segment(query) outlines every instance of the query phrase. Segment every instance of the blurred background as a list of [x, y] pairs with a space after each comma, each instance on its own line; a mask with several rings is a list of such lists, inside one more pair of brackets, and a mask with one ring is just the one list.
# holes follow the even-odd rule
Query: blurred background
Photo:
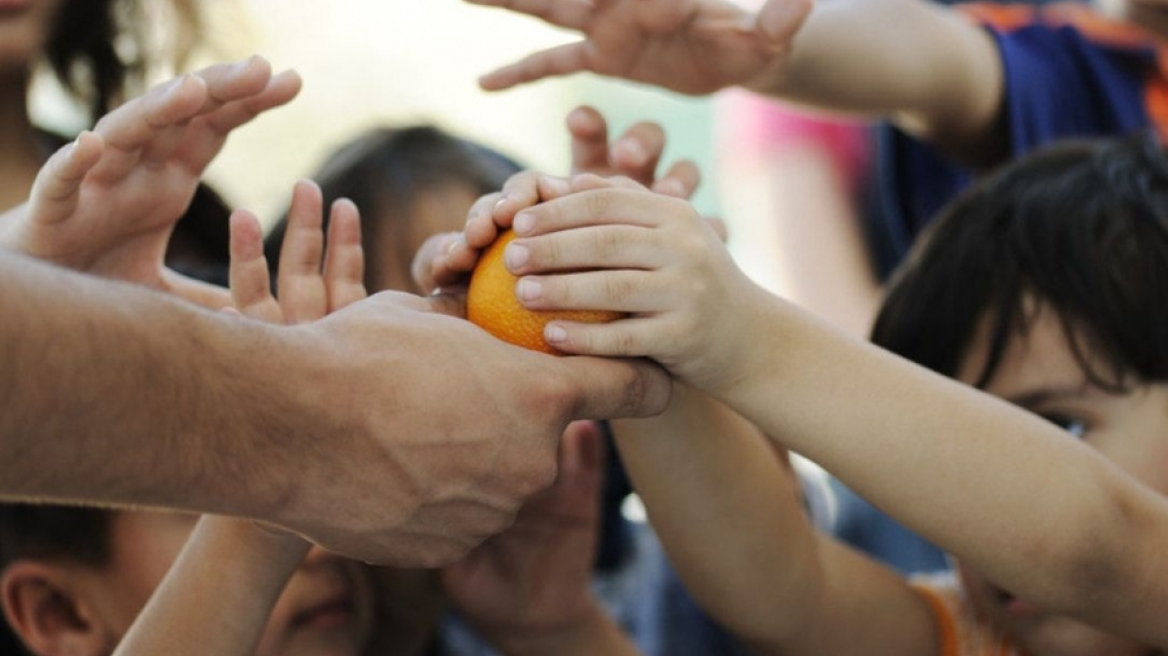
[[[487, 93], [478, 89], [477, 76], [540, 48], [568, 41], [574, 37], [536, 20], [497, 9], [474, 6], [459, 0], [335, 0], [325, 3], [313, 0], [203, 0], [211, 41], [190, 64], [195, 67], [258, 53], [269, 59], [276, 70], [295, 68], [304, 78], [304, 90], [291, 105], [271, 112], [236, 133], [209, 172], [210, 181], [237, 207], [248, 207], [269, 220], [283, 204], [294, 180], [313, 171], [329, 151], [367, 127], [386, 124], [430, 123], [480, 141], [509, 154], [528, 166], [555, 173], [566, 172], [569, 160], [564, 117], [576, 104], [589, 103], [601, 110], [618, 130], [637, 120], [651, 118], [665, 124], [670, 143], [666, 159], [685, 157], [697, 160], [707, 173], [710, 156], [710, 99], [693, 99], [585, 75], [537, 83], [507, 92]], [[46, 123], [68, 126], [71, 118], [50, 88], [40, 90], [37, 106]], [[704, 212], [715, 212], [718, 205], [712, 185], [706, 184], [695, 199]], [[158, 71], [156, 78], [170, 77], [171, 71]]]
[[[480, 142], [509, 155], [529, 167], [553, 173], [567, 172], [570, 146], [563, 120], [579, 104], [593, 105], [608, 118], [614, 135], [640, 119], [662, 123], [669, 141], [663, 162], [684, 158], [695, 160], [703, 173], [703, 183], [692, 200], [701, 213], [726, 219], [731, 232], [730, 249], [746, 272], [773, 291], [786, 291], [774, 249], [778, 239], [772, 209], [776, 186], [763, 161], [744, 152], [765, 146], [754, 131], [759, 111], [747, 108], [745, 124], [734, 92], [697, 98], [586, 74], [538, 82], [505, 92], [483, 93], [476, 84], [479, 75], [537, 50], [577, 39], [576, 35], [506, 10], [472, 5], [462, 0], [334, 0], [326, 4], [307, 0], [200, 0], [199, 6], [209, 41], [196, 51], [186, 70], [259, 53], [271, 61], [275, 70], [296, 69], [305, 80], [301, 95], [289, 105], [266, 114], [236, 132], [208, 172], [209, 181], [233, 207], [252, 209], [270, 226], [285, 205], [294, 180], [310, 175], [336, 147], [373, 126], [427, 123]], [[32, 111], [42, 125], [70, 135], [86, 125], [45, 74], [33, 90]], [[174, 76], [175, 70], [156, 70], [150, 78], [157, 82]], [[167, 25], [165, 14], [150, 24]], [[165, 39], [174, 35], [160, 26]]]

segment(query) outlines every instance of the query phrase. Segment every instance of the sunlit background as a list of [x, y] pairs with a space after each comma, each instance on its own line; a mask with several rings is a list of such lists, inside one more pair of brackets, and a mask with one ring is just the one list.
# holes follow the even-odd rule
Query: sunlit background
[[[646, 117], [664, 123], [671, 143], [666, 158], [696, 158], [706, 170], [710, 159], [710, 99], [688, 98], [585, 75], [537, 83], [507, 92], [489, 94], [478, 89], [476, 78], [494, 66], [506, 63], [535, 50], [574, 38], [539, 21], [497, 9], [474, 6], [459, 0], [340, 0], [327, 3], [305, 0], [210, 0], [214, 15], [222, 56], [233, 57], [256, 51], [271, 60], [277, 69], [294, 68], [304, 77], [304, 91], [293, 104], [274, 112], [238, 133], [211, 172], [211, 179], [235, 201], [267, 215], [280, 205], [293, 180], [312, 171], [330, 149], [367, 127], [380, 124], [431, 123], [490, 145], [533, 167], [552, 172], [566, 172], [569, 146], [563, 120], [572, 107], [586, 102], [600, 109], [618, 130]], [[718, 206], [712, 185], [706, 185], [695, 200], [703, 211], [714, 212]]]

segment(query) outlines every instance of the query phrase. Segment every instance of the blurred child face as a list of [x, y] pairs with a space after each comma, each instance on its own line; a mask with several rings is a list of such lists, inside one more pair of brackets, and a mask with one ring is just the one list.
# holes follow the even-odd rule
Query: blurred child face
[[[1068, 430], [1067, 439], [1081, 439], [1151, 488], [1168, 495], [1168, 384], [1141, 385], [1121, 394], [1110, 393], [1089, 383], [1064, 336], [1056, 314], [1040, 305], [1027, 335], [1016, 335], [1007, 346], [1000, 365], [985, 390], [1050, 420]], [[1034, 606], [991, 584], [967, 567], [959, 568], [973, 603], [1030, 656], [1131, 656], [1148, 654], [1150, 649], [1122, 640], [1081, 623]], [[964, 361], [958, 378], [972, 385], [979, 374], [986, 355], [988, 322], [984, 322]]]
[[[314, 548], [300, 565], [275, 605], [256, 652], [263, 656], [343, 656], [360, 654], [368, 638], [372, 622], [372, 598], [364, 566]], [[108, 566], [93, 573], [87, 583], [100, 621], [104, 622], [112, 635], [123, 636], [183, 547], [198, 518], [187, 514], [142, 511], [116, 513], [111, 525], [110, 546], [111, 559]]]
[[480, 196], [472, 186], [455, 182], [430, 187], [416, 196], [406, 217], [381, 216], [369, 217], [369, 224], [386, 227], [376, 233], [377, 241], [369, 250], [366, 262], [370, 272], [371, 291], [393, 290], [423, 293], [414, 283], [410, 271], [413, 256], [427, 238], [435, 234], [462, 230], [470, 208]]
[[28, 69], [31, 62], [37, 58], [46, 46], [62, 0], [0, 0], [0, 74], [15, 72], [23, 75]]

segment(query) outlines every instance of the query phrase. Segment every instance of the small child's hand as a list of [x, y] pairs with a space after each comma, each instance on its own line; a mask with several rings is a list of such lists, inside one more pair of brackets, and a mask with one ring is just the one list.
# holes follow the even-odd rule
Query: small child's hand
[[812, 6], [811, 0], [770, 0], [755, 14], [724, 0], [612, 0], [604, 2], [545, 0], [467, 0], [473, 4], [501, 7], [540, 18], [554, 26], [579, 31], [583, 40], [543, 50], [480, 77], [480, 85], [487, 90], [499, 90], [549, 77], [586, 71], [651, 84], [687, 94], [706, 94], [731, 86], [749, 84], [776, 71]]
[[[419, 250], [412, 263], [412, 276], [422, 289], [454, 291], [465, 285], [481, 251], [494, 241], [501, 228], [509, 228], [516, 212], [542, 201], [568, 193], [567, 181], [527, 170], [511, 177], [500, 192], [485, 195], [472, 206], [463, 233], [444, 233], [430, 237]], [[692, 161], [684, 160], [675, 163], [660, 177], [656, 173], [665, 145], [665, 135], [658, 124], [647, 122], [636, 123], [610, 144], [608, 138], [608, 126], [603, 116], [591, 107], [581, 106], [569, 113], [566, 122], [572, 141], [572, 174], [590, 173], [599, 176], [624, 176], [659, 193], [689, 199], [700, 182], [700, 171]]]
[[[600, 518], [600, 493], [603, 482], [604, 445], [598, 424], [587, 420], [568, 425], [560, 445], [558, 477], [554, 485], [529, 500], [520, 511], [513, 526], [482, 544], [463, 560], [442, 570], [442, 579], [449, 598], [475, 628], [505, 653], [514, 653], [513, 646], [538, 642], [553, 646], [557, 636], [588, 620], [593, 609], [590, 584]], [[553, 647], [543, 653], [559, 653]]]
[[322, 200], [320, 188], [310, 181], [300, 181], [294, 188], [277, 276], [278, 301], [272, 293], [268, 263], [263, 253], [263, 236], [258, 220], [250, 212], [238, 211], [231, 216], [230, 280], [231, 294], [235, 309], [248, 316], [272, 323], [291, 324], [311, 322], [366, 297], [363, 280], [364, 262], [358, 210], [349, 200], [339, 200], [332, 206], [326, 244], [322, 230]]
[[591, 107], [581, 106], [569, 113], [566, 123], [572, 138], [572, 175], [589, 173], [604, 177], [625, 176], [659, 193], [689, 199], [700, 182], [700, 171], [694, 162], [687, 160], [677, 161], [659, 178], [657, 169], [665, 147], [665, 134], [660, 125], [652, 122], [640, 122], [631, 126], [617, 139], [610, 144], [608, 140], [608, 126], [603, 116]]
[[206, 287], [166, 269], [163, 264], [167, 243], [176, 222], [183, 215], [206, 167], [223, 146], [229, 133], [264, 111], [291, 101], [301, 87], [299, 77], [290, 71], [274, 76], [267, 61], [255, 57], [233, 64], [216, 65], [156, 87], [116, 109], [101, 119], [91, 133], [84, 133], [50, 159], [38, 175], [27, 204], [15, 213], [3, 236], [3, 245], [68, 267], [172, 291], [198, 302], [224, 305], [227, 293], [209, 294]]
[[584, 324], [556, 321], [548, 324], [544, 335], [550, 344], [566, 353], [653, 358], [682, 380], [715, 394], [722, 385], [732, 384], [739, 372], [735, 367], [752, 360], [749, 350], [758, 322], [749, 321], [751, 308], [767, 294], [738, 269], [717, 230], [684, 200], [653, 193], [628, 180], [578, 176], [570, 181], [572, 193], [526, 208], [515, 216], [512, 226], [519, 237], [508, 246], [505, 257], [509, 270], [520, 277], [516, 292], [524, 306], [534, 310], [573, 309], [610, 310], [629, 314], [627, 318], [604, 324]]
[[567, 193], [568, 186], [565, 180], [544, 175], [534, 171], [526, 171], [513, 175], [505, 184], [501, 191], [482, 196], [472, 206], [462, 233], [444, 233], [432, 236], [423, 243], [412, 263], [412, 274], [421, 289], [452, 291], [465, 284], [478, 259], [480, 252], [493, 242], [502, 229], [509, 228], [516, 212], [544, 200]]

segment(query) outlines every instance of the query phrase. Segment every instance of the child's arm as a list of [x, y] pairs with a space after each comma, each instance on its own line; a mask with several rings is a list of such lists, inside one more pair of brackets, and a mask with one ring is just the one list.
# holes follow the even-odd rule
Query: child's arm
[[295, 535], [274, 529], [265, 529], [247, 520], [208, 515], [201, 518], [181, 554], [117, 648], [113, 656], [162, 655], [248, 655], [254, 653], [271, 611], [287, 582], [309, 550], [309, 543]]
[[703, 393], [678, 384], [668, 409], [656, 419], [614, 421], [614, 435], [625, 466], [673, 565], [699, 604], [757, 654], [850, 654], [902, 656], [932, 656], [938, 650], [932, 617], [925, 603], [898, 574], [814, 531], [806, 519], [793, 471], [787, 461], [751, 424]]
[[599, 527], [599, 497], [603, 482], [604, 445], [596, 422], [575, 422], [565, 431], [560, 446], [557, 482], [527, 502], [510, 529], [488, 540], [463, 560], [443, 570], [443, 584], [452, 602], [478, 631], [500, 651], [511, 656], [614, 654], [634, 655], [640, 653], [591, 594], [590, 585]]
[[[1168, 562], [1160, 557], [1168, 531], [1168, 501], [1047, 421], [993, 397], [909, 363], [867, 343], [847, 337], [758, 287], [736, 267], [725, 248], [688, 204], [635, 188], [580, 178], [574, 183], [577, 193], [525, 210], [514, 218], [514, 229], [522, 236], [507, 247], [520, 298], [529, 308], [590, 308], [629, 312], [632, 318], [600, 326], [552, 322], [544, 333], [549, 342], [567, 353], [654, 357], [679, 379], [706, 390], [785, 445], [825, 467], [874, 503], [1022, 598], [1154, 644], [1168, 644], [1164, 613], [1168, 606]], [[598, 268], [603, 270], [551, 276], [529, 274]]]
[[891, 118], [908, 131], [929, 140], [960, 159], [974, 163], [992, 161], [1002, 153], [985, 151], [987, 139], [996, 128], [1004, 92], [1002, 64], [991, 36], [954, 10], [918, 0], [837, 0], [813, 3], [809, 0], [769, 0], [756, 14], [724, 0], [620, 0], [592, 3], [549, 0], [469, 0], [475, 4], [504, 7], [541, 18], [554, 25], [580, 32], [583, 40], [536, 53], [481, 78], [487, 89], [502, 89], [550, 76], [586, 71], [652, 84], [683, 93], [706, 94], [731, 86], [742, 86], [772, 96], [821, 108]]
[[[115, 652], [116, 656], [206, 654], [253, 654], [274, 604], [311, 545], [301, 537], [278, 529], [262, 527], [249, 520], [207, 515], [200, 520], [188, 543]], [[236, 310], [258, 320], [288, 324], [313, 321], [364, 297], [360, 224], [355, 205], [341, 200], [332, 208], [327, 249], [321, 232], [321, 198], [319, 189], [311, 182], [299, 182], [294, 190], [278, 276], [279, 302], [272, 296], [260, 225], [253, 214], [241, 211], [231, 215], [231, 291]]]
[[156, 87], [117, 108], [51, 158], [39, 173], [27, 203], [5, 215], [0, 232], [0, 245], [72, 268], [175, 292], [201, 304], [217, 308], [229, 303], [225, 292], [167, 270], [162, 262], [173, 227], [183, 214], [205, 169], [223, 146], [230, 132], [267, 110], [287, 103], [299, 92], [300, 78], [292, 71], [273, 76], [268, 62], [255, 57], [232, 64], [215, 65]]

